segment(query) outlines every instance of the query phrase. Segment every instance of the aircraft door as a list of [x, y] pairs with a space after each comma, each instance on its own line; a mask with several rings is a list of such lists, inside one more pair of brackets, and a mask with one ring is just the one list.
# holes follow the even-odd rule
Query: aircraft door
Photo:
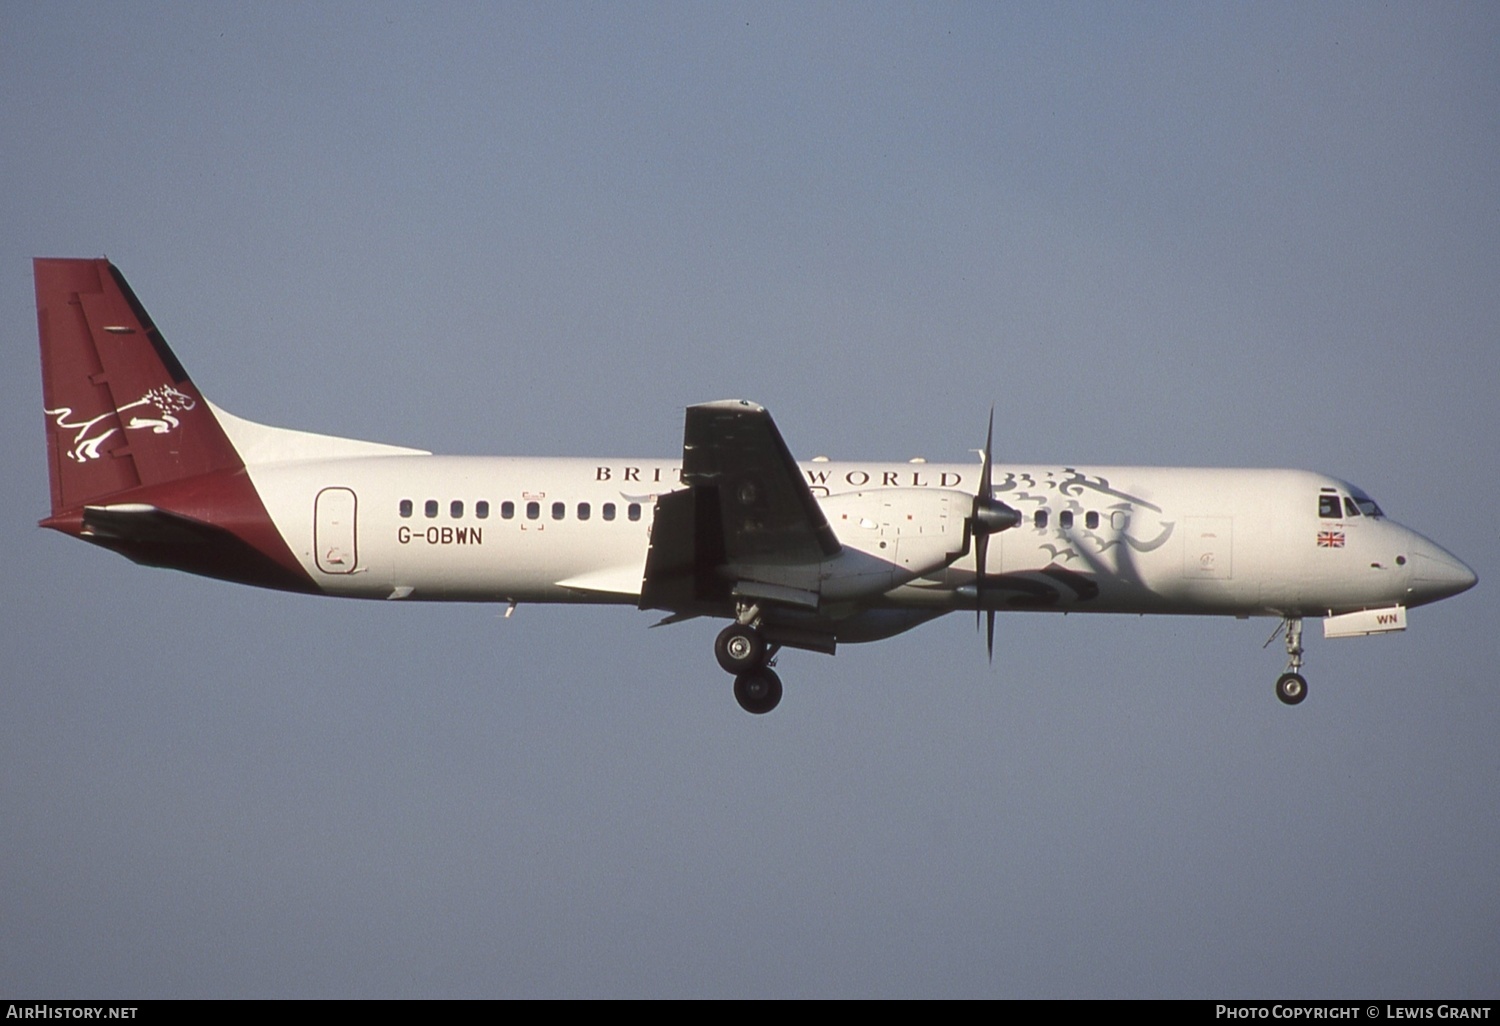
[[1191, 580], [1229, 580], [1233, 578], [1233, 519], [1228, 517], [1185, 517], [1183, 576]]
[[330, 574], [351, 574], [357, 568], [357, 536], [356, 523], [357, 501], [354, 491], [341, 486], [320, 490], [315, 501], [314, 548], [318, 570]]

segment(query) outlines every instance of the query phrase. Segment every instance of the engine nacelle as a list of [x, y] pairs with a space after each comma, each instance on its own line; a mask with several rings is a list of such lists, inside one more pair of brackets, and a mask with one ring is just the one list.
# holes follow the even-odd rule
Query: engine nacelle
[[950, 564], [966, 550], [966, 520], [973, 502], [971, 495], [949, 489], [897, 488], [837, 494], [818, 500], [845, 552], [824, 564], [820, 590], [825, 599], [850, 598], [883, 592]]
[[865, 601], [952, 563], [966, 551], [966, 520], [973, 506], [973, 496], [948, 489], [906, 488], [873, 490], [838, 494], [817, 500], [841, 545], [840, 553], [816, 563], [729, 566], [739, 597], [764, 600], [807, 609], [826, 609], [828, 604]]

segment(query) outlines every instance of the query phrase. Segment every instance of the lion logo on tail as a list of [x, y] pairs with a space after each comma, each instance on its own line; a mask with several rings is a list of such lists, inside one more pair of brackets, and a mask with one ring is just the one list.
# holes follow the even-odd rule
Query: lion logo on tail
[[116, 426], [98, 430], [101, 424], [113, 415], [119, 415], [123, 419], [126, 411], [144, 407], [154, 409], [156, 416], [145, 415], [145, 410], [123, 422], [126, 430], [148, 429], [155, 434], [165, 434], [181, 425], [177, 414], [194, 409], [198, 403], [194, 398], [169, 385], [162, 385], [151, 389], [138, 399], [85, 421], [71, 421], [75, 411], [67, 406], [43, 411], [59, 428], [76, 432], [65, 456], [81, 464], [101, 457], [100, 445], [119, 430]]

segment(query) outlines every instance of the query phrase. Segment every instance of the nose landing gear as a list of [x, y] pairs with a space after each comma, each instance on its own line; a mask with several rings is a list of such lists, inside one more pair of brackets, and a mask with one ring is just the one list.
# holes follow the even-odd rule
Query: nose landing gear
[[1303, 662], [1302, 627], [1302, 618], [1294, 616], [1285, 618], [1282, 625], [1286, 633], [1286, 648], [1289, 658], [1287, 671], [1278, 678], [1275, 687], [1276, 696], [1283, 703], [1289, 706], [1300, 704], [1307, 697], [1308, 687], [1307, 682], [1300, 672]]
[[1307, 685], [1305, 680], [1299, 673], [1287, 672], [1280, 676], [1276, 683], [1276, 695], [1281, 702], [1288, 705], [1297, 705], [1305, 699], [1307, 692]]

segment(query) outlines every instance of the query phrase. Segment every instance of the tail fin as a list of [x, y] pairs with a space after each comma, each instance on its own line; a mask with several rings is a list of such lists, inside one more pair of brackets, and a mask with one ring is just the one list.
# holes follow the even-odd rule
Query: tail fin
[[131, 489], [244, 466], [232, 443], [119, 271], [105, 259], [37, 259], [34, 264], [53, 516]]
[[[318, 591], [269, 517], [237, 451], [214, 411], [187, 375], [119, 271], [104, 259], [36, 259], [34, 263], [53, 514], [39, 525], [106, 547], [145, 565], [171, 567], [206, 576], [295, 591]], [[276, 434], [274, 430], [240, 421], [242, 430]]]

